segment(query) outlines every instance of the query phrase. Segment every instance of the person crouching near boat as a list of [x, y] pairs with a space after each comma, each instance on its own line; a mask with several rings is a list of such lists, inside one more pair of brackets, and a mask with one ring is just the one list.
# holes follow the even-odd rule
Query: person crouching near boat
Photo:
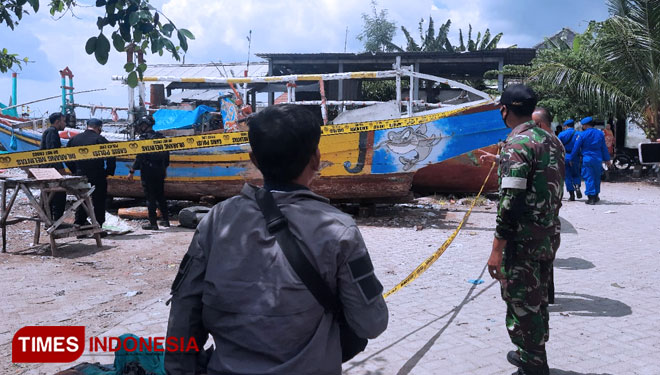
[[[140, 180], [147, 203], [149, 224], [141, 227], [146, 230], [158, 230], [157, 215], [157, 206], [160, 210], [162, 218], [160, 225], [164, 227], [170, 227], [167, 203], [164, 194], [164, 184], [170, 160], [169, 151], [162, 151], [137, 155], [128, 175], [128, 179], [132, 181], [136, 170], [141, 170]], [[153, 125], [156, 123], [152, 116], [148, 115], [138, 119], [134, 129], [140, 134], [138, 139], [143, 140], [166, 138], [162, 134], [153, 130]]]
[[[387, 328], [388, 310], [382, 295], [383, 288], [376, 275], [365, 244], [353, 218], [329, 204], [327, 199], [308, 190], [321, 165], [319, 146], [321, 130], [317, 117], [307, 109], [296, 105], [270, 106], [248, 118], [250, 158], [264, 176], [264, 189], [246, 183], [239, 195], [216, 205], [199, 224], [172, 287], [172, 303], [166, 336], [189, 340], [192, 336], [201, 348], [211, 333], [216, 346], [207, 365], [207, 374], [342, 374], [343, 351], [340, 341], [340, 313], [356, 336], [362, 339], [377, 337]], [[165, 369], [169, 375], [195, 374], [197, 353], [165, 352]], [[296, 266], [306, 262], [288, 262], [292, 252], [309, 261], [307, 276], [316, 275], [318, 283], [312, 286], [301, 278]], [[326, 290], [329, 301], [342, 307], [338, 312], [324, 307], [312, 290]], [[283, 215], [270, 221], [264, 217], [280, 209]]]

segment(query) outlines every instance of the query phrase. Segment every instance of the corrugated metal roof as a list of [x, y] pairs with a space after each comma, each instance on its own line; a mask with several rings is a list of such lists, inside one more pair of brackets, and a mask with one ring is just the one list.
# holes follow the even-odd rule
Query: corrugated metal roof
[[526, 64], [535, 57], [536, 51], [534, 48], [496, 48], [498, 49], [460, 52], [453, 53], [440, 51], [436, 52], [381, 52], [373, 53], [369, 52], [359, 53], [256, 53], [257, 56], [276, 63], [280, 60], [295, 60], [299, 61], [306, 60], [330, 60], [358, 62], [362, 60], [385, 59], [383, 60], [392, 59], [397, 56], [401, 56], [405, 60], [409, 60], [435, 58], [440, 58], [449, 60], [454, 59], [458, 60], [473, 59], [477, 61], [484, 58], [503, 58], [505, 64]]
[[[216, 78], [231, 77], [236, 77], [243, 76], [246, 68], [246, 63], [231, 63], [189, 64], [159, 64], [149, 65], [147, 69], [144, 73], [144, 76], [170, 76], [190, 78], [212, 77]], [[266, 76], [268, 72], [268, 63], [260, 62], [251, 62], [249, 66], [248, 76]]]

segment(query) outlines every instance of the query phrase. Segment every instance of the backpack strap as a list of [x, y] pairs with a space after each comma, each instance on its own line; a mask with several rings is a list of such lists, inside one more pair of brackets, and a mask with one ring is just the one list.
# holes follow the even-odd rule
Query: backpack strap
[[259, 188], [256, 192], [256, 200], [266, 220], [268, 230], [270, 234], [274, 235], [287, 260], [295, 272], [318, 302], [323, 306], [326, 311], [339, 312], [339, 305], [337, 299], [325, 282], [301, 249], [299, 243], [289, 228], [288, 221], [277, 205], [271, 192], [263, 188]]

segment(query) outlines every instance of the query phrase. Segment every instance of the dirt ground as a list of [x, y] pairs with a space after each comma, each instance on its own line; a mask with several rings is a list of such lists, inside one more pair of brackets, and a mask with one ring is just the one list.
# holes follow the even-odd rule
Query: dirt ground
[[[154, 232], [141, 230], [139, 221], [128, 221], [134, 230], [128, 234], [103, 238], [103, 248], [97, 248], [93, 239], [59, 239], [58, 257], [51, 257], [49, 247], [25, 250], [32, 242], [34, 224], [26, 222], [8, 227], [8, 252], [0, 255], [0, 311], [3, 321], [0, 325], [0, 373], [20, 374], [34, 369], [37, 365], [11, 363], [11, 340], [16, 330], [27, 325], [82, 325], [86, 327], [86, 336], [98, 335], [162, 297], [164, 291], [168, 290], [195, 230], [177, 227], [175, 220], [173, 227]], [[438, 196], [420, 198], [411, 204], [377, 206], [370, 217], [356, 219], [362, 228], [368, 227], [368, 243], [388, 242], [390, 228], [415, 228], [423, 238], [426, 229], [454, 229], [468, 206], [469, 199], [457, 197]], [[646, 194], [655, 198], [660, 190], [655, 188], [638, 190], [640, 186], [660, 186], [654, 178], [645, 181], [605, 183], [603, 189], [616, 185], [617, 189], [609, 189], [620, 195], [634, 194], [634, 201], [644, 202]], [[496, 208], [494, 200], [482, 199], [475, 212], [493, 213]], [[625, 217], [617, 216], [617, 221], [640, 225], [649, 219], [631, 214]], [[24, 214], [28, 211], [27, 200], [19, 197], [16, 209]], [[440, 245], [444, 238], [427, 238], [426, 242]], [[475, 235], [468, 226], [461, 235]], [[42, 236], [41, 243], [48, 243], [47, 238]], [[613, 226], [609, 230], [616, 231], [618, 226]], [[356, 207], [345, 207], [349, 212]]]

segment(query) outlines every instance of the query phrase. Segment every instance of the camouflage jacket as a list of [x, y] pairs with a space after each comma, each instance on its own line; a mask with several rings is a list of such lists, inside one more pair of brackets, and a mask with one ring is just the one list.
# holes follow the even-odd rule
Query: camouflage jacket
[[495, 236], [512, 242], [521, 243], [527, 254], [519, 254], [520, 257], [545, 258], [549, 255], [545, 246], [533, 246], [537, 242], [547, 242], [548, 237], [559, 233], [560, 225], [558, 215], [563, 195], [565, 153], [564, 148], [560, 141], [530, 121], [519, 125], [510, 133], [500, 153], [499, 176], [500, 199], [498, 208], [497, 223]]

